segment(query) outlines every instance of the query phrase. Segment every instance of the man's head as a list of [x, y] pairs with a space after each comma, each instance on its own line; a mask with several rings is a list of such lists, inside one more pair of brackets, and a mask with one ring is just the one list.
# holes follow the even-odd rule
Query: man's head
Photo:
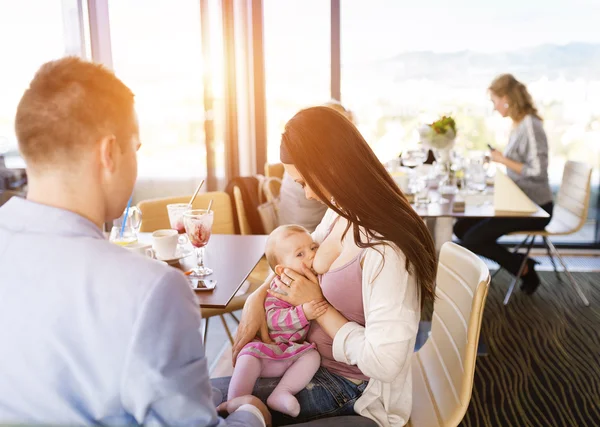
[[137, 122], [134, 109], [134, 94], [112, 72], [101, 65], [84, 61], [75, 57], [69, 57], [49, 62], [41, 66], [22, 97], [17, 109], [15, 127], [21, 153], [26, 162], [31, 184], [48, 182], [48, 177], [58, 174], [71, 175], [67, 181], [74, 186], [80, 185], [94, 186], [88, 190], [101, 199], [98, 204], [102, 207], [104, 220], [111, 220], [121, 214], [132, 192], [137, 175], [137, 165], [136, 152], [139, 147]]
[[284, 268], [290, 268], [298, 272], [302, 272], [302, 265], [311, 269], [314, 257], [319, 245], [314, 241], [306, 229], [297, 225], [283, 225], [275, 229], [268, 237], [265, 252], [268, 262], [271, 268], [277, 275], [281, 275]]

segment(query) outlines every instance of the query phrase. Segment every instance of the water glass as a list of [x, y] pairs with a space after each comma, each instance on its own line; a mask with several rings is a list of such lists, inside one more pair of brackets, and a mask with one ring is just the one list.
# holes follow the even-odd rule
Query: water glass
[[127, 219], [126, 219], [124, 228], [123, 224], [125, 213], [113, 221], [113, 226], [110, 233], [109, 240], [113, 243], [124, 246], [137, 242], [138, 238], [138, 233], [141, 225], [142, 215], [140, 209], [135, 206], [131, 206], [128, 211]]
[[[428, 150], [420, 144], [419, 144], [406, 148], [401, 155], [402, 163], [405, 167], [416, 168], [422, 165], [427, 160]], [[415, 198], [415, 202], [418, 206], [421, 203], [429, 203], [424, 199], [428, 199], [427, 195], [428, 191], [427, 180], [422, 180], [423, 177], [418, 173], [416, 169], [413, 169], [412, 173], [409, 179], [408, 186], [409, 193], [414, 194]]]
[[483, 162], [478, 159], [471, 159], [471, 160], [467, 168], [465, 176], [468, 189], [481, 192], [485, 190], [487, 185], [486, 181], [487, 179], [487, 174]]

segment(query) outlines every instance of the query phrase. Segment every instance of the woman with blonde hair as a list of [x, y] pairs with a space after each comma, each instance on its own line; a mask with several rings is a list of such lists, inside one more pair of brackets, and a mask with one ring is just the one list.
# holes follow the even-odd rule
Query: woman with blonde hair
[[[491, 160], [506, 166], [507, 174], [527, 196], [552, 216], [553, 198], [548, 177], [548, 146], [546, 134], [543, 128], [543, 122], [526, 87], [511, 74], [503, 74], [494, 79], [489, 88], [490, 97], [495, 109], [504, 117], [509, 117], [512, 121], [512, 128], [507, 146], [503, 153], [497, 150], [491, 150]], [[464, 246], [477, 253], [495, 261], [514, 275], [518, 274], [522, 264], [526, 262], [521, 274], [522, 284], [521, 289], [528, 294], [533, 294], [541, 282], [534, 269], [536, 262], [531, 259], [525, 260], [523, 255], [511, 253], [495, 241], [500, 237], [511, 232], [543, 230], [551, 218], [489, 218], [487, 219], [463, 219], [456, 222], [454, 232]]]
[[[327, 209], [326, 205], [316, 200], [310, 200], [306, 199], [302, 188], [295, 182], [291, 178], [288, 173], [284, 173], [280, 191], [279, 214], [279, 221], [280, 225], [294, 224], [303, 226], [310, 232], [314, 231], [316, 227], [321, 221]], [[350, 122], [354, 123], [354, 119], [352, 113], [343, 106], [339, 101], [332, 99], [322, 105], [338, 112], [348, 119]]]

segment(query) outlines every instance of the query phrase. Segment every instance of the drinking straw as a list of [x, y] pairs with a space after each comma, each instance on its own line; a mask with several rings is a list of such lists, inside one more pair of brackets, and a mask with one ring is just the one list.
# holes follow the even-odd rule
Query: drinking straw
[[129, 200], [125, 211], [123, 220], [120, 232], [120, 237], [122, 240], [123, 236], [124, 230], [128, 216], [128, 214], [131, 204], [132, 200], [132, 196], [131, 195]]
[[207, 211], [209, 213], [213, 203], [213, 200], [211, 199], [208, 206]]
[[187, 205], [191, 207], [193, 202], [202, 186], [204, 184], [204, 180], [201, 180], [201, 181], [195, 191], [195, 192]]

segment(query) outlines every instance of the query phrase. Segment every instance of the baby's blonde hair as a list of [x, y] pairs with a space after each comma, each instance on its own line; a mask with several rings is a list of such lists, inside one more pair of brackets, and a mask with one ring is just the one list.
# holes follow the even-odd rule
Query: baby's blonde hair
[[282, 225], [273, 230], [269, 236], [266, 243], [265, 254], [269, 265], [272, 270], [275, 271], [275, 266], [279, 264], [279, 259], [277, 255], [277, 242], [281, 239], [287, 238], [289, 236], [296, 233], [305, 233], [310, 234], [305, 228], [299, 225], [289, 224], [291, 225]]

